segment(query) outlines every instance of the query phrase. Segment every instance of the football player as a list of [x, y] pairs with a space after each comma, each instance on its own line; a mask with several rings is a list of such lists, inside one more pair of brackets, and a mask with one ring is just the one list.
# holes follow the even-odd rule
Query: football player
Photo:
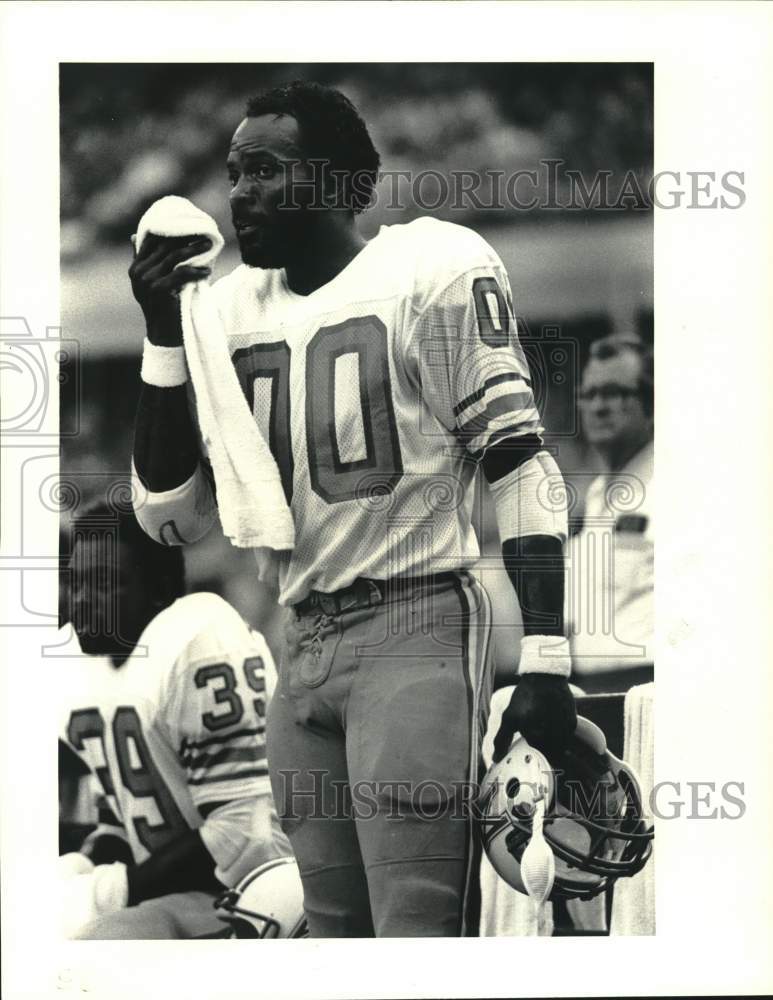
[[99, 789], [98, 825], [75, 854], [61, 856], [64, 928], [67, 936], [90, 939], [181, 938], [221, 933], [223, 927], [212, 908], [214, 899], [259, 864], [292, 853], [279, 827], [270, 792], [264, 745], [265, 707], [275, 679], [272, 657], [263, 638], [249, 628], [233, 608], [213, 593], [184, 595], [181, 550], [158, 547], [141, 531], [132, 512], [117, 513], [101, 502], [85, 510], [75, 522], [70, 563], [72, 620], [83, 655], [60, 662], [60, 738], [88, 767]]
[[[479, 467], [494, 494], [504, 559], [522, 607], [525, 631], [520, 657], [521, 678], [498, 733], [496, 752], [504, 755], [517, 728], [548, 753], [565, 745], [577, 723], [562, 619], [565, 507], [549, 502], [550, 489], [561, 485], [561, 474], [544, 446], [527, 363], [519, 345], [508, 277], [493, 249], [471, 229], [430, 219], [382, 228], [369, 242], [358, 231], [355, 218], [371, 201], [380, 161], [363, 120], [346, 97], [331, 88], [297, 82], [250, 100], [227, 157], [231, 210], [243, 264], [213, 286], [237, 374], [250, 408], [272, 448], [296, 526], [293, 553], [277, 556], [281, 603], [289, 610], [279, 686], [268, 716], [268, 749], [275, 800], [299, 864], [311, 936], [456, 936], [473, 930], [469, 874], [476, 867], [471, 810], [459, 807], [459, 788], [476, 781], [490, 689], [488, 598], [470, 571], [479, 554], [470, 516]], [[186, 247], [158, 238], [143, 243], [130, 268], [133, 292], [145, 315], [148, 343], [178, 361], [178, 385], [143, 385], [137, 417], [133, 465], [147, 495], [137, 515], [146, 531], [158, 541], [192, 541], [207, 531], [218, 513], [188, 397], [177, 292], [187, 283], [207, 278], [209, 269], [184, 264], [207, 247], [206, 239]]]

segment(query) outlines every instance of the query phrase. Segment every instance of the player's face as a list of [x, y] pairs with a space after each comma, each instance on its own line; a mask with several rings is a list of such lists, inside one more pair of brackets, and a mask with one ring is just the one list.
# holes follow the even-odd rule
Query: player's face
[[309, 185], [312, 175], [311, 167], [302, 161], [299, 128], [297, 120], [289, 115], [269, 115], [245, 118], [234, 134], [227, 162], [227, 168], [231, 186], [230, 200], [232, 217], [243, 261], [250, 266], [265, 268], [278, 268], [285, 265], [294, 248], [303, 238], [310, 217], [306, 207], [313, 194]]
[[612, 358], [591, 360], [584, 371], [580, 396], [583, 429], [587, 440], [593, 445], [605, 447], [623, 447], [641, 440], [647, 433], [649, 421], [644, 409], [638, 386], [640, 364], [638, 356], [630, 351]]
[[77, 540], [70, 561], [71, 618], [83, 652], [92, 655], [104, 655], [124, 653], [135, 643], [152, 616], [150, 597], [143, 584], [129, 548], [124, 544], [115, 544], [114, 539], [106, 538]]

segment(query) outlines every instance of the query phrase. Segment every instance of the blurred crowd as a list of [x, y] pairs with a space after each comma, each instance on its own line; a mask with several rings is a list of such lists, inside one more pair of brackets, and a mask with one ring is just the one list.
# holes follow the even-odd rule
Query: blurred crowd
[[[349, 95], [367, 122], [386, 170], [418, 172], [431, 169], [447, 176], [453, 170], [512, 173], [533, 167], [542, 159], [560, 159], [568, 170], [581, 171], [589, 184], [598, 171], [605, 170], [620, 178], [632, 170], [645, 189], [652, 171], [652, 69], [648, 64], [418, 64], [220, 65], [64, 64], [60, 72], [62, 253], [65, 258], [87, 255], [103, 242], [123, 242], [142, 211], [157, 197], [171, 190], [190, 198], [225, 228], [227, 217], [224, 152], [234, 128], [243, 115], [246, 98], [261, 89], [298, 77], [335, 85]], [[475, 207], [441, 204], [436, 213], [467, 225], [474, 221]], [[387, 198], [377, 204], [368, 224], [378, 226]], [[406, 204], [407, 218], [416, 213], [416, 205]]]

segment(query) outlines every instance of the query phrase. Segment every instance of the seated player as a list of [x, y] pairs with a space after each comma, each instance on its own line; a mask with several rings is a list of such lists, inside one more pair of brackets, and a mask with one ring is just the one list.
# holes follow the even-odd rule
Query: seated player
[[223, 599], [209, 592], [185, 595], [181, 550], [156, 545], [140, 529], [134, 517], [98, 503], [79, 516], [74, 527], [71, 559], [71, 616], [83, 655], [60, 663], [60, 737], [88, 766], [100, 788], [99, 824], [76, 853], [61, 857], [64, 930], [67, 936], [85, 939], [134, 939], [221, 936], [223, 927], [212, 902], [258, 865], [292, 853], [277, 821], [268, 780], [264, 738], [266, 702], [275, 683], [275, 668], [267, 645]]

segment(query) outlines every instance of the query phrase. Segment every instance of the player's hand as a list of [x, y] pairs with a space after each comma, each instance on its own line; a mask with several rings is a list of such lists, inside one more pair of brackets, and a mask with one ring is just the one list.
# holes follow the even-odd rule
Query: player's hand
[[211, 274], [211, 268], [200, 266], [175, 266], [211, 248], [211, 240], [207, 237], [164, 238], [149, 234], [144, 240], [129, 269], [129, 274], [133, 294], [143, 311], [150, 340], [162, 346], [176, 346], [182, 343], [182, 331], [178, 296], [180, 291], [186, 284], [204, 279]]
[[520, 733], [530, 745], [545, 755], [550, 763], [559, 758], [566, 748], [577, 724], [577, 717], [575, 701], [567, 680], [560, 676], [548, 674], [530, 673], [520, 677], [509, 704], [503, 714], [499, 730], [495, 738], [493, 759], [496, 763], [505, 756], [516, 732]]

